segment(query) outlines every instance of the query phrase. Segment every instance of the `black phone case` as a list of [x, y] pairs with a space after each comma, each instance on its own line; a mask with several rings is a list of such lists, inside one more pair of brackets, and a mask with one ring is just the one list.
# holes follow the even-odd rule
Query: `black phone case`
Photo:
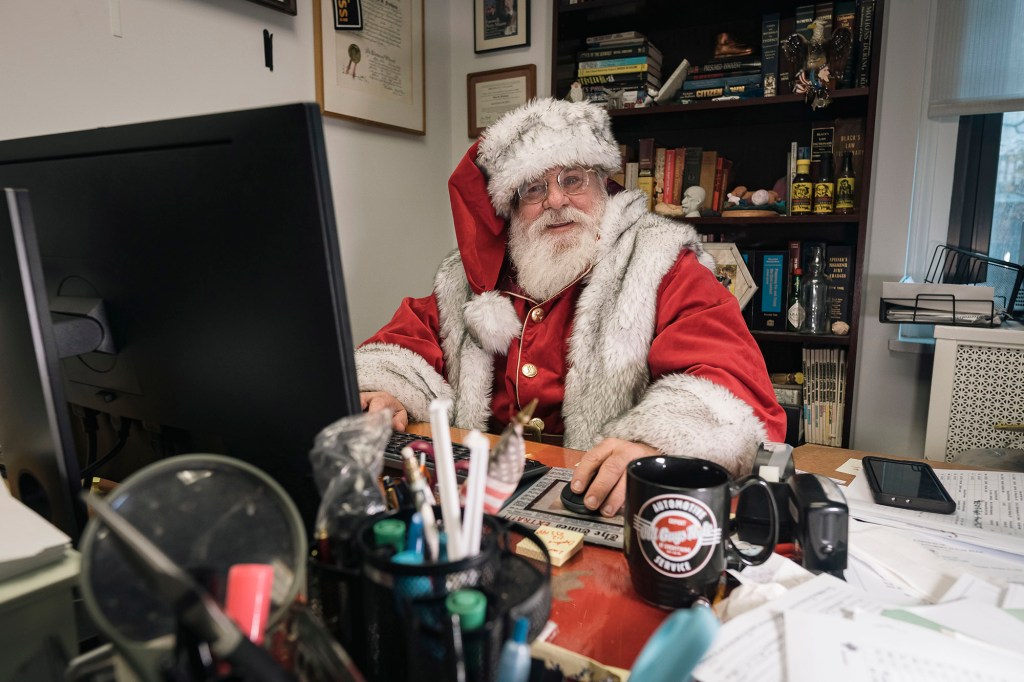
[[[935, 474], [933, 469], [928, 463], [921, 461], [899, 460], [870, 456], [866, 456], [861, 459], [864, 464], [864, 471], [875, 502], [882, 505], [898, 508], [936, 513], [949, 514], [956, 511], [956, 503]], [[868, 465], [870, 461], [881, 462], [903, 466], [921, 467], [931, 479], [942, 495], [944, 499], [937, 500], [915, 497], [900, 496], [883, 492], [879, 482], [875, 477], [872, 469]]]

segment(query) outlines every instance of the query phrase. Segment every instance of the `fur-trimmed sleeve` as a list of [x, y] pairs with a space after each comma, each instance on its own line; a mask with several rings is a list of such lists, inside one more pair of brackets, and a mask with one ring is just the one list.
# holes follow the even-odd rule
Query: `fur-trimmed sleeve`
[[390, 322], [356, 350], [355, 357], [360, 391], [385, 391], [396, 397], [406, 408], [412, 421], [429, 421], [429, 403], [435, 398], [452, 398], [452, 390], [442, 374], [444, 364], [438, 329], [438, 313], [434, 296], [404, 300]]
[[665, 454], [698, 457], [723, 465], [734, 477], [750, 473], [758, 444], [767, 439], [765, 429], [750, 407], [727, 389], [708, 380], [682, 374], [665, 375], [652, 384], [638, 404], [605, 426], [602, 436], [649, 444]]

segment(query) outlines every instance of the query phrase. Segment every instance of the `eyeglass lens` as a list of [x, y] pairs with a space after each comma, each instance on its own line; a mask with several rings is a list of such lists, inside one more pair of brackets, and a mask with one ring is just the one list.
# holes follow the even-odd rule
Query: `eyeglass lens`
[[[589, 176], [589, 169], [575, 168], [568, 168], [562, 170], [557, 176], [556, 181], [562, 192], [568, 195], [576, 195], [585, 190], [588, 184]], [[529, 204], [538, 203], [544, 200], [548, 193], [548, 181], [543, 178], [534, 182], [524, 183], [518, 189], [518, 194], [523, 202]]]

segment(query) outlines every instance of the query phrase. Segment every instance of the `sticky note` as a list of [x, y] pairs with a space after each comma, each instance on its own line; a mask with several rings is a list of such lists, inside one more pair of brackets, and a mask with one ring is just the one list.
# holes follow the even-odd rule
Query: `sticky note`
[[[583, 547], [584, 535], [578, 532], [549, 526], [541, 526], [534, 531], [547, 548], [553, 566], [561, 566], [573, 556]], [[516, 554], [541, 561], [545, 560], [543, 553], [530, 538], [525, 538], [516, 545]]]

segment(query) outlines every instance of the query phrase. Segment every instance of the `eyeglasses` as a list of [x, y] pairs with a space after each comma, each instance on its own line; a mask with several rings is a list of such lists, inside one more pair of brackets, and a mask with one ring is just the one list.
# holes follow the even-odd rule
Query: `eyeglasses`
[[[587, 187], [589, 183], [589, 174], [597, 171], [585, 168], [563, 168], [556, 177], [556, 181], [562, 193], [572, 196], [582, 193]], [[544, 201], [548, 194], [548, 183], [546, 179], [542, 178], [535, 181], [521, 184], [517, 189], [518, 196], [524, 204], [535, 204]]]

